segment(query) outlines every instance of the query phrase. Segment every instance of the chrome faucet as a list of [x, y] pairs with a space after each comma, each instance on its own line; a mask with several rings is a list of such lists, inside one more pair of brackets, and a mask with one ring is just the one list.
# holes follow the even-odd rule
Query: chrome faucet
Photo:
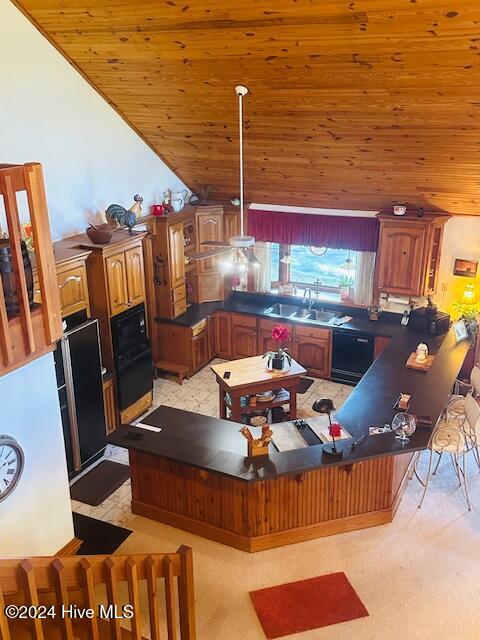
[[312, 296], [312, 291], [310, 287], [305, 288], [303, 298], [304, 303], [306, 301], [307, 293], [308, 291], [308, 309], [311, 309], [313, 305]]

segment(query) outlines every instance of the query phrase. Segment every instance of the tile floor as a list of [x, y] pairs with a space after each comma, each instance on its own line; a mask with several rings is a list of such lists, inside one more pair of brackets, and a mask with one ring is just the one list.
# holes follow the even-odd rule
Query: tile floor
[[[218, 417], [218, 386], [209, 365], [179, 386], [173, 379], [162, 378], [154, 381], [153, 405], [145, 416], [161, 404], [207, 415]], [[100, 505], [95, 507], [72, 500], [72, 507], [73, 511], [124, 527], [133, 516], [130, 507], [131, 493], [129, 480]], [[311, 407], [315, 400], [322, 397], [329, 397], [333, 399], [336, 408], [340, 408], [351, 391], [352, 387], [326, 380], [314, 379], [313, 383], [305, 394], [298, 395], [297, 406], [298, 417], [307, 417], [315, 414]], [[128, 464], [128, 455], [126, 450], [108, 445], [103, 458], [112, 459], [121, 463]], [[214, 363], [223, 362], [215, 359]]]

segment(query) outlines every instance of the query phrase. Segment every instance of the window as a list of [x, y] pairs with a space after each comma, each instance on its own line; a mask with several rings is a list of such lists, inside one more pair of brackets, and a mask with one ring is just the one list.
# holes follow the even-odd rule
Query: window
[[[291, 246], [286, 249], [289, 253], [291, 260], [287, 282], [298, 285], [317, 286], [322, 290], [335, 289], [339, 289], [342, 278], [351, 276], [354, 281], [355, 252], [341, 249], [327, 249], [323, 255], [316, 255], [309, 247], [303, 246]], [[352, 262], [352, 269], [346, 271], [343, 266], [349, 258]]]

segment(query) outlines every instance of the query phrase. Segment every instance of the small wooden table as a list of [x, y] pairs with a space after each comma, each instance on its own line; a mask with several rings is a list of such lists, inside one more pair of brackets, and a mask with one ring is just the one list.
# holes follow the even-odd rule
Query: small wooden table
[[[289, 368], [283, 371], [274, 372], [267, 370], [266, 361], [261, 355], [210, 366], [219, 385], [219, 400], [220, 418], [227, 419], [227, 407], [231, 412], [230, 419], [240, 423], [242, 414], [250, 414], [289, 403], [289, 420], [296, 419], [297, 403], [297, 390], [301, 377], [307, 371], [293, 359]], [[241, 397], [271, 390], [278, 391], [284, 389], [285, 393], [270, 402], [262, 402], [253, 407], [247, 406], [241, 407]], [[230, 377], [225, 380], [224, 375], [225, 371], [230, 371]], [[230, 395], [230, 403], [226, 399], [226, 394]]]

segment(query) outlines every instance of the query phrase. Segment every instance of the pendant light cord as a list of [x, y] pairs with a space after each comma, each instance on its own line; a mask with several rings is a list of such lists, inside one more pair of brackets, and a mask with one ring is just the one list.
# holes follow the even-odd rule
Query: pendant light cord
[[244, 180], [243, 171], [243, 101], [243, 96], [239, 93], [239, 146], [240, 168], [240, 235], [244, 237], [244, 189], [243, 184]]

